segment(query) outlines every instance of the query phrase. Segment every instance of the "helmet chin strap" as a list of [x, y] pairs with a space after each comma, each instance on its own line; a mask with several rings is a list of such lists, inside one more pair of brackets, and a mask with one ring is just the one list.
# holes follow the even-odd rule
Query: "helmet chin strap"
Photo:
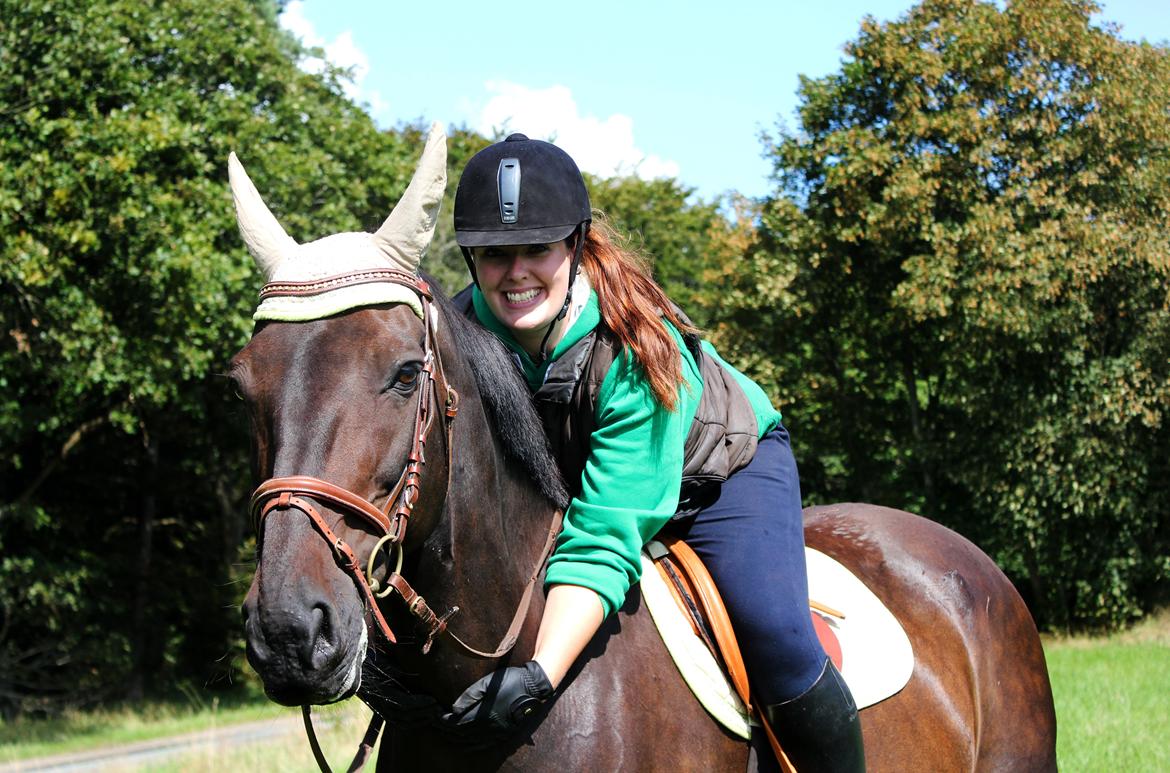
[[564, 301], [560, 310], [547, 326], [546, 331], [538, 348], [536, 364], [542, 364], [547, 358], [546, 346], [555, 327], [566, 315], [571, 303], [573, 287], [579, 268], [585, 240], [589, 227], [589, 222], [585, 221], [577, 228], [573, 255], [570, 266], [570, 273]]
[[478, 288], [479, 284], [477, 274], [475, 269], [474, 260], [470, 248], [463, 246], [459, 246], [466, 263], [473, 282]]

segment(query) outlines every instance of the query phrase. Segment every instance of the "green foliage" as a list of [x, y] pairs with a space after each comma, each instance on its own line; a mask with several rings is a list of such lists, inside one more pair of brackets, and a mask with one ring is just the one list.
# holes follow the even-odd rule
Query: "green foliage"
[[[6, 247], [0, 275], [0, 580], [0, 714], [55, 711], [64, 706], [135, 696], [175, 682], [223, 684], [237, 679], [242, 651], [237, 607], [250, 573], [245, 519], [248, 478], [246, 421], [219, 374], [250, 333], [250, 317], [261, 281], [238, 236], [226, 180], [226, 157], [234, 149], [290, 235], [303, 242], [337, 231], [376, 229], [406, 186], [423, 143], [424, 123], [379, 133], [367, 115], [342, 96], [338, 71], [313, 76], [297, 69], [301, 48], [276, 25], [276, 7], [260, 0], [194, 0], [144, 5], [123, 0], [32, 2], [0, 1], [0, 111], [0, 242]], [[490, 140], [458, 128], [448, 142], [451, 185], [426, 268], [450, 290], [460, 289], [467, 271], [453, 237], [450, 211], [459, 169]], [[606, 191], [636, 204], [665, 215], [684, 206], [688, 192], [671, 182], [606, 181]], [[697, 258], [681, 237], [661, 229], [645, 239], [652, 252]], [[697, 236], [714, 209], [695, 210], [687, 227]]]
[[629, 247], [646, 255], [652, 262], [655, 277], [671, 297], [702, 325], [706, 323], [705, 311], [710, 286], [703, 273], [708, 266], [729, 264], [742, 252], [741, 243], [735, 239], [744, 223], [732, 224], [720, 213], [720, 201], [706, 202], [696, 199], [694, 190], [669, 177], [645, 180], [633, 176], [607, 179], [588, 176], [592, 204], [627, 241]]
[[299, 47], [276, 26], [275, 9], [262, 1], [230, 0], [144, 4], [120, 0], [50, 2], [3, 0], [0, 44], [0, 230], [5, 259], [0, 265], [0, 380], [0, 482], [0, 587], [0, 712], [43, 706], [45, 697], [94, 700], [127, 687], [136, 692], [178, 674], [203, 681], [226, 669], [214, 662], [237, 646], [239, 580], [233, 567], [241, 552], [248, 470], [245, 425], [217, 375], [247, 338], [259, 279], [237, 235], [226, 179], [226, 157], [236, 149], [290, 233], [303, 241], [328, 233], [377, 225], [403, 191], [419, 151], [400, 134], [378, 132], [367, 115], [341, 96], [337, 72], [313, 77], [296, 69]]
[[1152, 587], [1167, 580], [1170, 323], [1167, 289], [1170, 150], [1170, 57], [1164, 48], [1128, 43], [1089, 22], [1094, 5], [1076, 0], [1019, 0], [1005, 6], [971, 0], [927, 0], [894, 23], [865, 22], [839, 73], [801, 83], [801, 132], [780, 132], [770, 147], [779, 190], [762, 211], [761, 246], [752, 253], [733, 305], [723, 316], [736, 356], [774, 352], [756, 371], [783, 400], [799, 446], [807, 450], [801, 473], [807, 490], [818, 501], [855, 498], [914, 509], [956, 527], [987, 548], [1021, 585], [1042, 621], [1050, 625], [1115, 625], [1140, 613]]
[[[802, 478], [810, 500], [862, 499], [917, 510], [958, 528], [996, 555], [1048, 625], [1114, 626], [1146, 609], [1168, 581], [1170, 309], [1167, 296], [1170, 61], [1164, 48], [1125, 43], [1088, 23], [1092, 5], [1071, 0], [1023, 0], [1006, 6], [963, 0], [929, 0], [893, 24], [866, 23], [838, 74], [802, 83], [801, 133], [780, 132], [770, 145], [778, 191], [766, 201], [702, 201], [677, 180], [589, 179], [594, 205], [651, 260], [658, 279], [733, 360], [778, 396], [802, 455]], [[342, 94], [339, 71], [310, 76], [297, 68], [302, 49], [276, 24], [276, 6], [265, 0], [192, 0], [142, 5], [125, 0], [0, 2], [0, 480], [0, 714], [43, 713], [177, 684], [221, 685], [240, 676], [239, 601], [248, 578], [246, 421], [219, 374], [247, 334], [260, 280], [237, 235], [226, 178], [226, 154], [235, 149], [290, 236], [304, 242], [335, 231], [376, 228], [408, 183], [427, 127], [421, 123], [382, 132]], [[467, 283], [449, 212], [460, 169], [489, 139], [460, 128], [449, 132], [449, 189], [426, 267], [450, 292]]]

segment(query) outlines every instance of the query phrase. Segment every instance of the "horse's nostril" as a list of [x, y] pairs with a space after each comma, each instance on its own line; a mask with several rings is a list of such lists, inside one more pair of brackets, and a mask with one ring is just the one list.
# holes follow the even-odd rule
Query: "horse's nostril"
[[262, 628], [254, 624], [255, 618], [250, 618], [245, 611], [246, 655], [247, 659], [254, 669], [261, 672], [271, 660], [273, 654], [266, 642]]
[[304, 664], [311, 669], [320, 669], [326, 666], [335, 653], [336, 645], [334, 631], [333, 612], [330, 606], [324, 603], [316, 603], [309, 612], [303, 657]]

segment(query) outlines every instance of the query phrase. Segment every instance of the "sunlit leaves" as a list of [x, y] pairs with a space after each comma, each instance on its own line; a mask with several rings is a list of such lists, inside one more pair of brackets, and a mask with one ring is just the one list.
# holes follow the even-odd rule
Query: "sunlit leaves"
[[763, 248], [752, 253], [743, 282], [774, 302], [737, 321], [741, 349], [776, 351], [780, 365], [759, 371], [776, 393], [793, 397], [786, 412], [807, 458], [801, 472], [816, 498], [868, 498], [922, 510], [976, 537], [1010, 569], [1046, 622], [1114, 624], [1141, 612], [1155, 583], [1165, 583], [1169, 427], [1165, 424], [1170, 347], [1168, 252], [1170, 248], [1170, 54], [1164, 48], [1128, 43], [1089, 22], [1095, 5], [1077, 0], [1020, 0], [1003, 5], [972, 0], [926, 0], [893, 23], [865, 22], [838, 73], [802, 81], [801, 130], [770, 139], [778, 191], [763, 211]]
[[[261, 281], [238, 236], [226, 178], [226, 155], [235, 149], [290, 234], [303, 242], [334, 231], [376, 227], [405, 188], [422, 144], [395, 132], [379, 132], [366, 114], [343, 97], [334, 72], [311, 76], [297, 69], [298, 43], [277, 28], [274, 6], [263, 0], [179, 0], [167, 3], [0, 0], [0, 279], [0, 441], [3, 489], [0, 514], [0, 580], [14, 589], [1, 599], [8, 633], [0, 639], [0, 659], [51, 644], [71, 657], [38, 661], [36, 676], [67, 699], [93, 699], [124, 686], [131, 639], [137, 634], [161, 681], [169, 668], [201, 680], [234, 638], [237, 589], [225, 584], [241, 543], [248, 478], [246, 428], [219, 374], [252, 330], [250, 316]], [[76, 609], [41, 604], [40, 597], [19, 592], [21, 562], [32, 556], [57, 593], [72, 594], [71, 578], [87, 577], [86, 602]], [[139, 573], [168, 566], [170, 582], [147, 586], [145, 631], [130, 631]], [[180, 663], [186, 652], [216, 650], [206, 661]], [[0, 712], [19, 705], [20, 693], [3, 694]], [[139, 529], [143, 517], [155, 524], [149, 537]], [[62, 626], [66, 610], [76, 618]]]

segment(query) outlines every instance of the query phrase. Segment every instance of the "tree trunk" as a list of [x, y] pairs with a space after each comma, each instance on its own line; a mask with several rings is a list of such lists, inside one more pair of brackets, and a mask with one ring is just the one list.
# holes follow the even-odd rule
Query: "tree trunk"
[[932, 467], [933, 461], [930, 457], [921, 411], [917, 376], [911, 356], [908, 352], [903, 352], [902, 363], [903, 378], [907, 394], [908, 414], [913, 445], [913, 464], [918, 470], [921, 482], [928, 517], [937, 517], [937, 502]]
[[147, 617], [150, 599], [153, 534], [157, 508], [157, 496], [156, 489], [159, 454], [158, 440], [147, 433], [145, 440], [144, 467], [142, 478], [142, 492], [138, 523], [138, 539], [131, 635], [132, 655], [132, 670], [128, 690], [128, 699], [141, 700], [145, 696], [149, 680], [148, 672], [150, 638], [149, 625]]

